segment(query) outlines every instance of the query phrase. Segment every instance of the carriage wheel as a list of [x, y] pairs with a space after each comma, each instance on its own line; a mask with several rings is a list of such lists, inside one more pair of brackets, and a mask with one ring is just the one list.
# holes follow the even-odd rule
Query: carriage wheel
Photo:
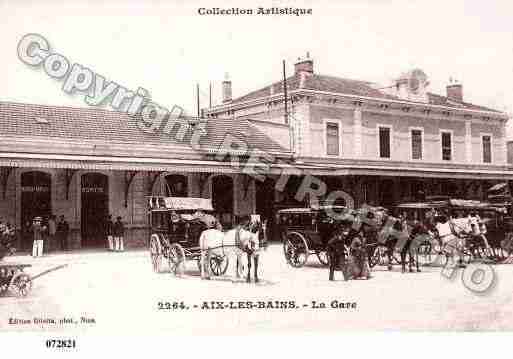
[[20, 273], [13, 278], [11, 285], [11, 287], [16, 294], [20, 297], [26, 297], [31, 290], [32, 288], [32, 280], [29, 275], [24, 273]]
[[327, 253], [327, 251], [317, 251], [316, 254], [318, 259], [321, 264], [325, 266], [329, 266], [329, 257]]
[[380, 246], [378, 245], [374, 247], [370, 247], [368, 262], [369, 262], [369, 266], [372, 268], [382, 262]]
[[184, 271], [185, 262], [186, 256], [185, 258], [185, 253], [183, 248], [180, 244], [176, 243], [172, 243], [169, 248], [167, 255], [169, 267], [170, 272], [176, 276], [178, 275], [182, 275]]
[[499, 247], [495, 249], [495, 256], [492, 250], [490, 250], [491, 254], [490, 252], [489, 258], [494, 258], [496, 262], [499, 262], [505, 259], [508, 256], [505, 256], [505, 251], [499, 245]]
[[496, 261], [499, 262], [506, 260], [511, 254], [513, 254], [511, 250], [512, 248], [505, 246], [503, 248], [503, 243], [501, 242], [498, 246], [494, 248], [492, 247], [491, 251], [492, 257], [495, 257]]
[[401, 265], [402, 264], [401, 253], [400, 251], [394, 250], [393, 254], [392, 255], [392, 264], [397, 264]]
[[287, 261], [292, 267], [298, 268], [303, 266], [307, 261], [309, 254], [309, 250], [308, 245], [304, 236], [297, 232], [291, 232], [286, 235], [283, 246], [284, 250], [284, 254]]
[[228, 256], [224, 255], [219, 255], [215, 254], [211, 256], [210, 261], [210, 266], [212, 274], [216, 276], [224, 275], [226, 272], [228, 267], [229, 261], [229, 260]]
[[150, 244], [149, 248], [150, 250], [150, 254], [153, 270], [154, 272], [159, 273], [161, 270], [162, 257], [163, 257], [162, 249], [159, 237], [157, 234], [153, 234], [150, 239]]

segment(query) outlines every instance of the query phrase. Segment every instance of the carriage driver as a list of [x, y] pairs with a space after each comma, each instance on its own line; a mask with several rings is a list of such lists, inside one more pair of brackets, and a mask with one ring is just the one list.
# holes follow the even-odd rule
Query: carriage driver
[[211, 274], [210, 262], [210, 258], [209, 243], [219, 243], [219, 246], [223, 246], [222, 245], [224, 238], [223, 232], [217, 229], [218, 225], [217, 220], [212, 216], [203, 219], [208, 228], [202, 232], [199, 240], [201, 252], [201, 279], [205, 279], [210, 280]]
[[329, 240], [327, 244], [327, 253], [329, 260], [329, 280], [333, 282], [336, 269], [341, 269], [345, 280], [349, 280], [349, 277], [346, 266], [345, 246], [352, 226], [355, 219], [353, 215], [346, 213], [340, 219], [340, 227]]
[[215, 221], [216, 225], [216, 227], [214, 227], [220, 231], [222, 231], [222, 226], [220, 223], [212, 214], [206, 213], [201, 209], [197, 209], [194, 214], [193, 212], [192, 218], [196, 219], [202, 222], [208, 227], [208, 225], [211, 221]]

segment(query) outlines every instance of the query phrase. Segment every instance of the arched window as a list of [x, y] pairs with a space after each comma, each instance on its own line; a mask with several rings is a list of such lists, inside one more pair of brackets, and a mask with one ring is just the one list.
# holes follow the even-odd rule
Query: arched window
[[[51, 175], [47, 173], [39, 171], [22, 172], [21, 179], [21, 217], [23, 229], [27, 230], [36, 216], [42, 217], [45, 222], [48, 218], [52, 213], [51, 200]], [[26, 236], [26, 240], [23, 241], [22, 246], [25, 249], [29, 248], [32, 244], [32, 239]]]
[[82, 175], [81, 180], [81, 247], [104, 247], [106, 235], [105, 232], [105, 225], [109, 211], [109, 203], [108, 176], [100, 173], [87, 173]]

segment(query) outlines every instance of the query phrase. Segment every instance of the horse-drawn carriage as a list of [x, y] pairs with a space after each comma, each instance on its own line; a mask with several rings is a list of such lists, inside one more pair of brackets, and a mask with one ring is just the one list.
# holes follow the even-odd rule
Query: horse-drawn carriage
[[[162, 261], [167, 261], [170, 272], [176, 275], [184, 271], [185, 260], [196, 260], [200, 269], [200, 253], [199, 238], [201, 234], [207, 227], [204, 219], [212, 214], [213, 210], [211, 200], [202, 198], [158, 197], [149, 197], [149, 221], [151, 228], [149, 246], [153, 270], [159, 273], [162, 269]], [[210, 267], [213, 275], [224, 275], [228, 266], [228, 256], [220, 254], [210, 255]]]
[[[154, 272], [161, 272], [163, 260], [167, 262], [170, 272], [176, 275], [183, 274], [186, 260], [196, 260], [199, 271], [203, 269], [202, 253], [204, 254], [211, 273], [216, 276], [224, 275], [227, 271], [230, 255], [236, 255], [237, 260], [236, 271], [237, 277], [242, 277], [246, 268], [248, 273], [248, 280], [251, 267], [251, 260], [255, 261], [255, 277], [257, 281], [258, 259], [259, 251], [267, 246], [265, 234], [265, 226], [258, 215], [248, 216], [248, 221], [233, 229], [223, 232], [219, 223], [213, 215], [212, 200], [203, 198], [175, 197], [149, 197], [149, 221], [151, 228], [149, 247]], [[213, 223], [218, 223], [216, 235], [210, 238], [206, 237], [200, 242], [201, 235]], [[247, 262], [244, 263], [242, 254], [247, 254]]]
[[[508, 229], [507, 211], [505, 207], [496, 203], [495, 204], [473, 200], [452, 199], [447, 197], [420, 203], [404, 203], [397, 206], [396, 210], [403, 219], [411, 226], [421, 223], [427, 226], [431, 231], [431, 240], [424, 244], [420, 254], [426, 262], [430, 262], [431, 257], [442, 254], [446, 261], [455, 251], [466, 262], [487, 259], [501, 260], [507, 255], [500, 246]], [[444, 238], [452, 238], [454, 243], [448, 243]], [[477, 223], [472, 224], [473, 220]]]
[[[460, 200], [455, 200], [451, 199], [449, 202], [449, 210], [452, 217], [456, 218], [460, 218], [470, 213], [480, 219], [480, 225], [479, 232], [486, 237], [489, 248], [484, 248], [481, 242], [476, 244], [471, 241], [470, 244], [474, 246], [476, 254], [479, 258], [484, 257], [492, 258], [496, 261], [500, 261], [507, 257], [508, 253], [502, 248], [501, 244], [505, 238], [507, 232], [511, 232], [511, 219], [508, 215], [507, 208], [501, 204], [485, 202]], [[467, 237], [474, 231], [470, 228], [462, 231]]]
[[283, 209], [278, 211], [278, 222], [283, 243], [284, 254], [287, 261], [293, 267], [303, 267], [307, 261], [310, 254], [315, 254], [321, 264], [328, 265], [327, 246], [328, 242], [332, 237], [338, 226], [339, 222], [338, 217], [350, 210], [345, 207], [341, 206], [317, 206], [319, 207], [301, 208], [293, 208]]

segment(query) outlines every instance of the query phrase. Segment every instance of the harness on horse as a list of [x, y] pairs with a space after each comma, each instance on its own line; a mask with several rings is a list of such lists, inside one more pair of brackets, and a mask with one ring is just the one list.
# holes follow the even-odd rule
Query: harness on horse
[[253, 229], [251, 225], [247, 225], [243, 226], [242, 225], [237, 227], [235, 231], [235, 246], [245, 252], [251, 255], [252, 254], [256, 251], [255, 245], [252, 241], [248, 241], [248, 245], [244, 246], [240, 238], [240, 233], [242, 229], [252, 233], [257, 233]]

